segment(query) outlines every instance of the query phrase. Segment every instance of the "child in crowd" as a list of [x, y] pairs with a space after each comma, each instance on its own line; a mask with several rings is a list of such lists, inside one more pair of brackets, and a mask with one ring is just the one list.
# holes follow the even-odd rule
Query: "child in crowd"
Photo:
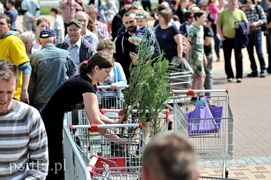
[[139, 27], [134, 35], [128, 39], [129, 41], [130, 42], [136, 45], [137, 45], [136, 52], [137, 53], [139, 49], [139, 46], [141, 42], [145, 43], [149, 43], [150, 47], [150, 51], [154, 51], [155, 37], [154, 33], [151, 28], [148, 25], [149, 14], [146, 11], [142, 10], [138, 10], [136, 13], [135, 20], [136, 18], [137, 22], [138, 27]]
[[61, 44], [59, 43], [63, 43], [64, 39], [65, 30], [64, 25], [63, 19], [62, 18], [57, 8], [54, 7], [50, 9], [50, 11], [51, 15], [55, 18], [54, 25], [54, 27], [53, 28], [56, 34], [56, 45]]
[[190, 28], [187, 39], [191, 42], [191, 47], [189, 53], [189, 58], [190, 64], [194, 72], [194, 75], [192, 84], [192, 88], [195, 89], [203, 89], [203, 87], [205, 80], [205, 72], [203, 67], [207, 65], [207, 60], [205, 55], [204, 54], [204, 34], [203, 27], [206, 23], [206, 16], [204, 11], [199, 11], [194, 13], [194, 16], [195, 22], [191, 28]]

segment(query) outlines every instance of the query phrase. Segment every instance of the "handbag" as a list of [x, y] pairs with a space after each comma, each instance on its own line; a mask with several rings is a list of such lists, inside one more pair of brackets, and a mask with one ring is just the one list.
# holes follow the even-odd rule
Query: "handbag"
[[[196, 105], [195, 109], [193, 111], [186, 113], [186, 115], [188, 119], [188, 132], [189, 136], [193, 136], [203, 134], [214, 133], [219, 132], [220, 128], [221, 120], [217, 119], [216, 121], [209, 107], [207, 97], [203, 96], [198, 96], [197, 98]], [[217, 109], [213, 109], [214, 113], [218, 113], [215, 115], [218, 115], [222, 117], [222, 113], [221, 115], [222, 109], [218, 108]]]

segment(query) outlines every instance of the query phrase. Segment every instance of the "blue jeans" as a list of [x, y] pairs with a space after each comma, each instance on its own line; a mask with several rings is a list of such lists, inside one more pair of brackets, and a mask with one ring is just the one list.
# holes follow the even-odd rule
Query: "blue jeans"
[[[204, 88], [207, 89], [212, 89], [213, 84], [212, 73], [212, 68], [213, 58], [213, 54], [208, 54], [210, 55], [206, 56], [208, 63], [208, 65], [204, 67], [206, 75], [205, 81], [204, 84]], [[206, 96], [211, 96], [211, 93], [205, 93]]]
[[255, 45], [257, 55], [259, 60], [260, 65], [260, 69], [262, 73], [263, 72], [266, 71], [266, 67], [262, 50], [262, 32], [260, 31], [256, 32], [252, 32], [252, 33], [248, 35], [249, 41], [248, 46], [247, 44], [247, 49], [249, 57], [251, 63], [251, 67], [252, 73], [257, 73], [257, 66], [255, 61], [254, 52], [254, 47]]

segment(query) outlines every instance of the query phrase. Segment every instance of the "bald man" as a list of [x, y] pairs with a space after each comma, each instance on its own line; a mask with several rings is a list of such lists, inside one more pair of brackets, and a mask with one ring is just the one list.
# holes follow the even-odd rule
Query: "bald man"
[[73, 76], [76, 71], [76, 67], [72, 60], [71, 61], [71, 56], [69, 52], [65, 50], [55, 47], [56, 39], [56, 35], [54, 31], [50, 29], [45, 29], [41, 31], [39, 38], [39, 42], [43, 48], [41, 50], [34, 54], [30, 57], [32, 69], [32, 73], [31, 75], [30, 82], [28, 90], [29, 94], [30, 104], [39, 110], [40, 110], [47, 101], [58, 87], [61, 84], [70, 77]]

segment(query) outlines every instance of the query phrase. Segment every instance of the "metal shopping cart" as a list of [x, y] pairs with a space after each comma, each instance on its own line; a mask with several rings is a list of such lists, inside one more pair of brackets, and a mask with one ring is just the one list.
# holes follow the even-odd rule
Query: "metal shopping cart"
[[[224, 90], [179, 90], [173, 91], [174, 99], [174, 122], [173, 127], [174, 131], [186, 137], [195, 148], [197, 152], [198, 156], [198, 164], [201, 165], [206, 161], [221, 160], [221, 164], [223, 169], [222, 174], [222, 178], [224, 178], [228, 175], [227, 168], [227, 160], [231, 159], [233, 155], [233, 117], [230, 106], [229, 101], [229, 96], [228, 91], [223, 89]], [[220, 107], [221, 113], [219, 117], [207, 118], [195, 119], [189, 118], [189, 112], [192, 112], [195, 108], [196, 103], [193, 101], [191, 101], [191, 95], [198, 93], [202, 95], [207, 92], [211, 92], [212, 96], [208, 98], [209, 104], [209, 108], [216, 108]], [[208, 127], [210, 129], [205, 129]], [[209, 127], [213, 127], [212, 129]], [[202, 128], [201, 130], [198, 128]]]
[[169, 67], [167, 71], [169, 72], [169, 76], [167, 77], [170, 81], [170, 85], [172, 86], [172, 89], [181, 90], [185, 90], [190, 88], [191, 86], [192, 81], [193, 77], [193, 72], [191, 71], [186, 71], [183, 69], [176, 67]]
[[123, 104], [124, 98], [122, 91], [123, 89], [128, 88], [128, 85], [123, 85], [121, 86], [117, 86], [119, 87], [115, 90], [111, 90], [111, 86], [98, 86], [97, 89], [97, 94], [99, 106], [100, 109], [104, 108], [107, 109], [121, 109], [123, 108]]
[[[105, 163], [97, 163], [94, 167], [90, 166], [95, 170], [91, 173], [97, 177], [102, 177], [105, 173], [105, 169], [104, 164], [107, 166], [108, 164], [109, 173], [107, 172], [106, 174], [110, 174], [110, 179], [140, 179], [141, 160], [141, 156], [138, 152], [142, 151], [140, 146], [138, 144], [144, 136], [142, 130], [142, 125], [139, 123], [134, 123], [132, 124], [121, 124], [99, 125], [70, 125], [70, 136], [72, 137], [74, 146], [72, 146], [74, 152], [78, 152], [83, 160], [85, 167], [91, 162], [92, 155], [95, 154], [102, 157], [107, 160], [103, 160]], [[105, 137], [113, 135], [106, 133], [106, 129], [115, 134], [119, 134], [122, 130], [121, 135], [122, 139], [110, 139]], [[74, 133], [73, 129], [85, 129], [90, 132], [87, 134], [78, 134], [78, 132]], [[123, 128], [137, 128], [137, 131], [134, 131], [135, 134], [132, 135], [123, 130]], [[65, 159], [69, 153], [65, 153], [66, 149], [65, 147], [64, 151], [64, 155]], [[66, 165], [71, 163], [66, 161]], [[70, 161], [74, 160], [67, 157]]]
[[[171, 88], [175, 90], [186, 90], [190, 88], [191, 88], [191, 84], [193, 79], [193, 71], [191, 70], [186, 70], [176, 67], [171, 67], [166, 70], [170, 73], [169, 74], [166, 78], [168, 78], [169, 79]], [[173, 96], [170, 96], [170, 97], [167, 103], [168, 104], [168, 108], [173, 109]]]

